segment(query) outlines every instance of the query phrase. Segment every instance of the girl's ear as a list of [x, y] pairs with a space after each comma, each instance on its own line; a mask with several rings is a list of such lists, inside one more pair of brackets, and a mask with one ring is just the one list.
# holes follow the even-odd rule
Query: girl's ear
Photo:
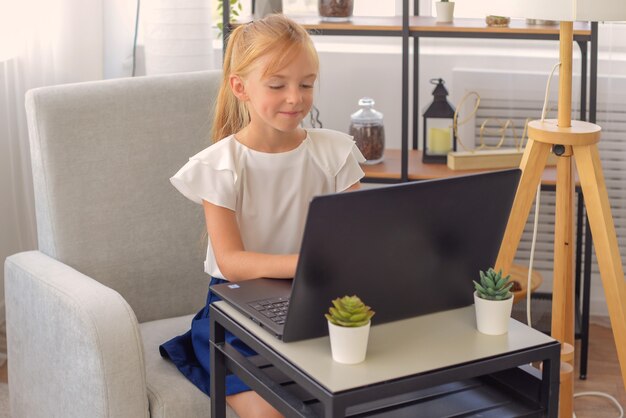
[[245, 85], [243, 80], [239, 76], [235, 75], [231, 75], [229, 78], [229, 83], [232, 91], [236, 98], [241, 101], [249, 100], [245, 90]]

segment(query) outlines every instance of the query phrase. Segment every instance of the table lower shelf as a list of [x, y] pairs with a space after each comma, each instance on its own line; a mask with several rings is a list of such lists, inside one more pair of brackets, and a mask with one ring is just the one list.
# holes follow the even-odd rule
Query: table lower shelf
[[[347, 408], [346, 417], [394, 418], [417, 417], [423, 418], [458, 417], [506, 418], [511, 417], [543, 417], [547, 412], [541, 408], [538, 397], [541, 389], [541, 376], [537, 370], [529, 366], [523, 366], [483, 376], [447, 383], [374, 402], [365, 403]], [[322, 404], [261, 357], [257, 356], [248, 359], [272, 380], [278, 384], [320, 417], [325, 416]]]

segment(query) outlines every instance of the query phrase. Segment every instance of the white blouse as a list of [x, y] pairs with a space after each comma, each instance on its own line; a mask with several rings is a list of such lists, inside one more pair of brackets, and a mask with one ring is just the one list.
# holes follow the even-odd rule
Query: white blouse
[[[280, 153], [266, 153], [253, 150], [243, 145], [232, 136], [225, 138], [193, 156], [169, 181], [185, 196], [196, 203], [201, 204], [203, 200], [235, 211], [245, 250], [273, 254], [290, 254], [299, 252], [309, 204], [313, 196], [343, 191], [359, 181], [365, 175], [358, 163], [366, 161], [349, 135], [326, 129], [307, 129], [307, 137], [296, 149]], [[209, 241], [204, 270], [213, 277], [228, 279], [219, 270]]]

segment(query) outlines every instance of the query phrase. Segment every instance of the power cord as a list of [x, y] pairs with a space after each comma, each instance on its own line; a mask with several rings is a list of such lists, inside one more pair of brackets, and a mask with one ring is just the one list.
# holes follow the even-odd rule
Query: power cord
[[529, 260], [529, 264], [527, 280], [526, 305], [527, 321], [527, 325], [532, 328], [531, 313], [531, 284], [532, 272], [538, 229], [538, 225], [540, 202], [540, 197], [541, 185], [538, 185], [536, 193], [534, 216], [533, 232]]
[[553, 66], [553, 68], [548, 78], [545, 93], [543, 107], [541, 117], [541, 119], [542, 123], [545, 119], [545, 118], [547, 111], [547, 107], [549, 96], [550, 85], [552, 77], [556, 69], [560, 67], [561, 63], [559, 62]]
[[[535, 202], [535, 206], [533, 231], [530, 254], [529, 261], [529, 265], [527, 281], [527, 293], [526, 298], [527, 322], [528, 326], [532, 327], [531, 316], [531, 279], [538, 228], [539, 209], [540, 201], [540, 185], [538, 185]], [[616, 406], [620, 413], [619, 418], [624, 418], [624, 411], [622, 407], [619, 403], [616, 398], [604, 392], [594, 391], [585, 391], [585, 392], [574, 393], [574, 398], [588, 396], [593, 396], [602, 397], [610, 400]], [[559, 61], [553, 68], [550, 74], [547, 82], [543, 106], [541, 118], [541, 122], [545, 120], [547, 109], [547, 105], [549, 96], [550, 82], [555, 70], [562, 64]], [[573, 412], [573, 418], [576, 418], [576, 414]]]
[[136, 54], [137, 44], [138, 32], [140, 12], [140, 0], [137, 0], [137, 4], [135, 20], [134, 36], [133, 43], [132, 63], [132, 67], [131, 76], [135, 78], [136, 68]]
[[[612, 401], [617, 408], [619, 410], [620, 414], [618, 418], [623, 418], [624, 416], [624, 410], [616, 399], [610, 395], [607, 394], [603, 392], [591, 391], [586, 391], [588, 392], [583, 392], [575, 393], [573, 398], [587, 396], [592, 396], [603, 397], [608, 399]], [[575, 412], [572, 417], [576, 418]]]

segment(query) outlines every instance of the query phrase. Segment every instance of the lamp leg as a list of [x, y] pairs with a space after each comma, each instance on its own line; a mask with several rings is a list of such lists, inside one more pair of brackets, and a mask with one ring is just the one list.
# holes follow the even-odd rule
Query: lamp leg
[[[556, 194], [554, 252], [552, 307], [552, 316], [551, 333], [552, 337], [564, 343], [574, 346], [574, 297], [573, 274], [573, 226], [574, 188], [572, 156], [572, 146], [563, 146], [564, 152], [557, 160], [557, 181]], [[569, 363], [573, 365], [573, 360]]]
[[553, 286], [552, 297], [552, 313], [551, 336], [562, 343], [561, 358], [561, 386], [559, 396], [559, 418], [570, 418], [573, 413], [573, 376], [574, 354], [574, 315], [573, 256], [573, 184], [572, 146], [559, 146], [564, 151], [557, 160], [557, 177], [555, 219], [554, 246]]
[[495, 265], [496, 270], [502, 269], [505, 274], [507, 274], [511, 266], [521, 238], [529, 213], [531, 207], [535, 197], [535, 193], [541, 179], [542, 174], [546, 164], [551, 145], [546, 143], [539, 142], [529, 139], [524, 152], [520, 166], [522, 173], [510, 214], [497, 259]]
[[591, 229], [597, 258], [608, 308], [624, 385], [626, 388], [626, 285], [624, 281], [624, 276], [614, 224], [597, 146], [574, 146], [573, 151], [582, 188]]

